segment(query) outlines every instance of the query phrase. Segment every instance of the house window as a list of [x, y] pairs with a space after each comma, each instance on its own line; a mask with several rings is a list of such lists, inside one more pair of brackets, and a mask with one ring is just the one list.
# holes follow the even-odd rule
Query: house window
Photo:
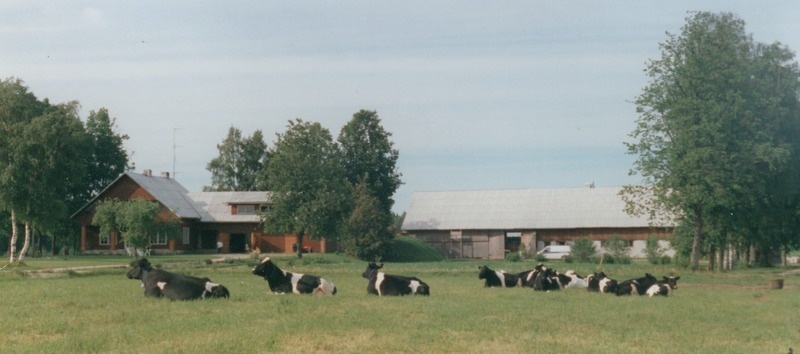
[[236, 211], [237, 215], [251, 215], [255, 214], [255, 206], [253, 205], [237, 205], [236, 207]]
[[186, 245], [190, 244], [190, 228], [188, 227], [183, 227], [182, 232], [182, 236], [183, 244]]
[[167, 243], [167, 239], [166, 234], [158, 233], [155, 236], [151, 237], [151, 244], [158, 245], [164, 245]]
[[109, 245], [110, 243], [110, 235], [108, 234], [103, 234], [105, 235], [101, 235], [99, 239], [99, 244], [102, 245]]

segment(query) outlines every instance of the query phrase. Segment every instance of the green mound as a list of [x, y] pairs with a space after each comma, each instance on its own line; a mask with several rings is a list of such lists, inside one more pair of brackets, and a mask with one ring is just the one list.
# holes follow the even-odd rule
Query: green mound
[[444, 258], [434, 249], [423, 242], [412, 237], [404, 236], [395, 237], [384, 258], [383, 261], [390, 262], [429, 262], [442, 261]]

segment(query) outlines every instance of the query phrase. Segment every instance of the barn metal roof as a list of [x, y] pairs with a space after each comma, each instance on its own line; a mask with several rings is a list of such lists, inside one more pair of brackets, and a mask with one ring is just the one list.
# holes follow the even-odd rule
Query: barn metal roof
[[628, 215], [624, 210], [625, 204], [619, 195], [621, 188], [617, 187], [597, 188], [580, 188], [449, 191], [427, 192], [414, 192], [402, 226], [402, 230], [442, 230], [499, 229], [511, 230], [520, 229], [557, 229], [639, 227], [649, 227], [647, 217], [636, 217]]

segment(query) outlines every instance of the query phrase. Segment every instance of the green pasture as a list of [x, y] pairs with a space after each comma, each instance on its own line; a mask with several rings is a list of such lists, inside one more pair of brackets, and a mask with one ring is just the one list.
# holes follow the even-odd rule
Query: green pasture
[[[786, 353], [790, 347], [800, 351], [800, 273], [784, 268], [742, 270], [720, 273], [697, 272], [640, 263], [629, 265], [608, 265], [547, 263], [560, 270], [574, 269], [582, 275], [599, 269], [620, 280], [652, 273], [658, 276], [676, 274], [682, 278], [673, 298], [621, 297], [592, 293], [577, 289], [546, 293], [517, 288], [505, 289], [485, 288], [477, 276], [479, 264], [515, 272], [532, 268], [536, 262], [451, 261], [424, 263], [387, 263], [384, 268], [387, 273], [419, 276], [431, 286], [431, 297], [380, 298], [366, 294], [366, 280], [360, 276], [367, 263], [338, 255], [311, 255], [301, 260], [285, 255], [271, 255], [284, 270], [321, 275], [337, 284], [338, 294], [331, 297], [268, 294], [266, 282], [250, 273], [254, 261], [245, 259], [206, 264], [207, 256], [150, 256], [151, 263], [178, 273], [206, 276], [226, 286], [232, 294], [231, 299], [178, 302], [144, 297], [138, 281], [126, 279], [124, 267], [132, 259], [112, 256], [28, 259], [26, 266], [7, 267], [0, 272], [0, 288], [2, 292], [0, 347], [2, 352], [73, 353], [95, 352], [138, 353], [349, 352], [357, 353], [412, 352], [584, 353]], [[784, 279], [785, 289], [771, 291], [767, 285], [774, 278]], [[77, 271], [62, 268], [85, 267]]]

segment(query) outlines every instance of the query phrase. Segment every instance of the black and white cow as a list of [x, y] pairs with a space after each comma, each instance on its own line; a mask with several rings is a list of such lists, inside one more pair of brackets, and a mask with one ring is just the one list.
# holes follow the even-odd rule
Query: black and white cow
[[612, 294], [616, 294], [619, 286], [617, 280], [609, 278], [602, 272], [600, 273], [601, 277], [599, 279], [599, 292], [604, 293]]
[[374, 263], [369, 263], [366, 269], [361, 275], [368, 280], [367, 293], [381, 296], [425, 295], [430, 295], [430, 287], [424, 282], [416, 277], [411, 277], [392, 275], [379, 271], [383, 267], [383, 263], [379, 266]]
[[518, 286], [520, 281], [519, 274], [508, 273], [502, 270], [498, 271], [495, 271], [486, 266], [479, 266], [479, 279], [484, 279], [485, 281], [484, 287], [514, 287]]
[[150, 263], [146, 258], [142, 258], [135, 263], [127, 274], [128, 279], [140, 279], [146, 297], [165, 297], [171, 300], [190, 300], [210, 298], [228, 298], [230, 295], [229, 290], [220, 284], [212, 282], [209, 278], [201, 278], [173, 273], [159, 269], [154, 269]]
[[568, 270], [563, 274], [557, 273], [560, 282], [564, 288], [587, 288], [588, 284], [586, 280], [582, 277], [577, 274], [574, 270]]
[[644, 277], [639, 278], [635, 279], [630, 279], [619, 283], [617, 288], [616, 295], [620, 296], [625, 295], [644, 295], [649, 288], [657, 283], [658, 279], [653, 276], [649, 273], [646, 273]]
[[525, 271], [518, 273], [519, 283], [520, 287], [528, 287], [533, 288], [535, 284], [535, 280], [538, 274], [548, 268], [542, 263], [540, 263], [531, 270]]
[[332, 295], [336, 294], [337, 290], [334, 284], [318, 276], [287, 272], [282, 270], [267, 257], [258, 265], [252, 271], [253, 274], [264, 278], [268, 283], [269, 288], [271, 292], [276, 293], [313, 294], [318, 295]]
[[663, 277], [663, 281], [659, 281], [655, 284], [651, 286], [646, 290], [646, 294], [650, 297], [661, 295], [666, 296], [671, 296], [673, 290], [677, 289], [677, 281], [681, 278], [678, 276], [671, 276], [667, 277]]

